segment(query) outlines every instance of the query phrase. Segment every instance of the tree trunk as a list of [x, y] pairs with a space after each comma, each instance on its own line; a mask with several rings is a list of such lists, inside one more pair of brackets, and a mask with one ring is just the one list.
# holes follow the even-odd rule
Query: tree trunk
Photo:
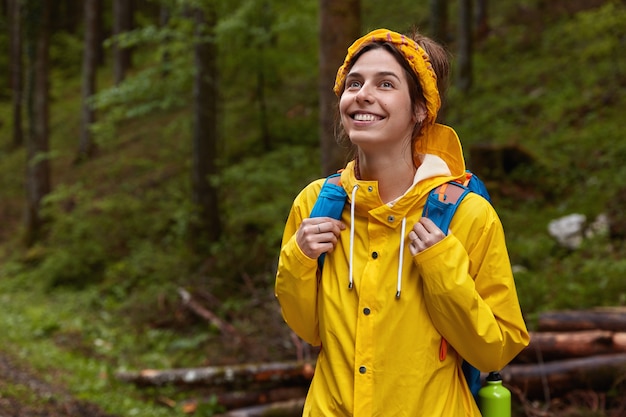
[[192, 177], [193, 201], [200, 209], [198, 223], [193, 226], [194, 243], [199, 243], [204, 238], [211, 242], [215, 241], [219, 238], [221, 231], [218, 204], [218, 194], [216, 188], [211, 185], [210, 176], [215, 175], [217, 171], [216, 161], [217, 155], [218, 131], [217, 126], [218, 116], [217, 99], [218, 95], [217, 82], [218, 73], [216, 60], [217, 56], [217, 48], [215, 42], [209, 34], [213, 33], [216, 22], [215, 9], [203, 11], [198, 8], [195, 12], [196, 38], [194, 49], [195, 65], [196, 70], [193, 89], [194, 124], [193, 139], [193, 167]]
[[98, 27], [98, 23], [99, 18], [98, 13], [100, 0], [85, 0], [84, 4], [85, 26], [82, 77], [82, 114], [80, 138], [79, 149], [77, 160], [79, 161], [90, 158], [94, 154], [96, 147], [90, 129], [92, 123], [95, 122], [95, 112], [89, 102], [89, 100], [96, 91], [97, 49]]
[[431, 28], [432, 38], [438, 42], [445, 44], [448, 40], [448, 0], [430, 0], [430, 8]]
[[16, 148], [21, 147], [24, 141], [22, 121], [23, 83], [22, 75], [23, 65], [22, 53], [21, 4], [21, 0], [8, 0], [10, 48], [10, 57], [11, 79], [13, 125], [12, 140], [12, 146]]
[[104, 13], [104, 1], [100, 0], [97, 3], [96, 21], [94, 22], [95, 26], [96, 40], [95, 39], [96, 47], [96, 64], [98, 68], [104, 66], [106, 60], [106, 56], [104, 44], [106, 39], [106, 37], [103, 19]]
[[490, 30], [488, 20], [488, 0], [477, 0], [475, 13], [476, 39], [479, 41], [485, 38], [488, 34]]
[[[267, 101], [266, 94], [267, 86], [265, 74], [268, 70], [265, 62], [265, 58], [268, 48], [272, 46], [269, 41], [258, 44], [255, 55], [257, 59], [256, 66], [256, 96], [258, 104], [259, 118], [259, 128], [261, 136], [261, 140], [264, 151], [269, 152], [272, 148], [271, 136], [269, 126], [269, 120], [267, 108]], [[272, 20], [273, 16], [271, 6], [267, 0], [265, 0], [258, 6], [260, 10], [258, 14], [258, 19], [261, 27], [259, 29], [266, 33], [270, 33], [273, 21]]]
[[50, 29], [52, 33], [59, 32], [65, 32], [74, 35], [79, 31], [82, 10], [79, 3], [71, 0], [56, 0], [52, 2], [50, 12]]
[[[133, 22], [132, 17], [132, 0], [113, 0], [113, 36], [117, 36], [132, 29]], [[121, 47], [116, 40], [113, 44], [113, 72], [115, 85], [119, 85], [124, 79], [128, 70], [132, 64], [132, 56], [130, 48]]]
[[458, 52], [458, 72], [457, 85], [460, 91], [465, 92], [469, 91], [473, 83], [472, 64], [472, 4], [472, 0], [459, 0], [459, 7]]
[[342, 64], [348, 47], [360, 36], [360, 0], [320, 0], [319, 37], [320, 42], [319, 61], [319, 95], [321, 166], [323, 176], [336, 172], [345, 165], [347, 152], [336, 143], [335, 132], [335, 124], [338, 111], [338, 101], [333, 91], [333, 87], [337, 70]]
[[29, 120], [29, 125], [27, 141], [26, 203], [25, 224], [25, 243], [30, 246], [40, 238], [43, 222], [40, 215], [40, 207], [42, 199], [50, 192], [50, 169], [48, 157], [49, 147], [49, 78], [49, 18], [51, 0], [30, 0], [25, 3], [27, 12], [24, 18], [28, 25], [27, 31], [28, 83], [27, 101]]
[[[168, 26], [170, 19], [170, 10], [169, 5], [161, 4], [159, 11], [159, 25], [161, 29]], [[161, 57], [162, 75], [165, 79], [169, 74], [169, 67], [171, 59], [171, 56], [166, 46], [163, 53]], [[167, 38], [163, 40], [166, 45], [169, 44], [170, 40], [171, 39]]]

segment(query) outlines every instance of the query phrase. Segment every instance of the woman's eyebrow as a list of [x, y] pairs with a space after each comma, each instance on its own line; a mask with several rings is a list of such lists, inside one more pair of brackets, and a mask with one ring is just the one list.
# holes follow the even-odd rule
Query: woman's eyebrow
[[[395, 72], [391, 71], [381, 71], [374, 74], [377, 78], [390, 76], [395, 78], [399, 81], [401, 80], [400, 78]], [[347, 77], [354, 78], [363, 78], [362, 74], [357, 72], [351, 72], [349, 73], [348, 73]]]
[[382, 71], [375, 74], [379, 77], [384, 77], [391, 76], [395, 78], [399, 81], [400, 81], [400, 77], [394, 72], [390, 71]]

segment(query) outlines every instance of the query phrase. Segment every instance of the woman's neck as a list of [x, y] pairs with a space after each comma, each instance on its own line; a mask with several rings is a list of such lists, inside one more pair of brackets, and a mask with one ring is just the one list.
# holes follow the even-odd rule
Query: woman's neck
[[398, 158], [390, 158], [389, 155], [366, 155], [360, 152], [358, 168], [361, 179], [378, 181], [379, 187], [379, 193], [383, 202], [387, 203], [396, 199], [401, 196], [412, 186], [416, 170], [413, 163], [412, 159], [404, 157]]

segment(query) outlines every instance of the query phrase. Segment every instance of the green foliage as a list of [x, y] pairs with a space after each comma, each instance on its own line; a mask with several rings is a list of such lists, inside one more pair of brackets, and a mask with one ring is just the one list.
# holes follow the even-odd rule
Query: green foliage
[[[604, 211], [616, 192], [615, 181], [625, 173], [622, 163], [626, 149], [618, 123], [620, 108], [626, 104], [623, 88], [625, 63], [622, 55], [615, 52], [623, 46], [626, 23], [626, 7], [618, 2], [608, 2], [602, 7], [582, 12], [562, 24], [546, 26], [542, 31], [528, 31], [524, 14], [518, 11], [519, 27], [494, 28], [501, 34], [487, 41], [482, 52], [476, 55], [477, 85], [471, 96], [464, 97], [452, 89], [448, 117], [466, 147], [478, 142], [515, 143], [532, 150], [540, 167], [516, 173], [503, 180], [503, 187], [518, 191], [509, 192], [511, 199], [500, 203], [497, 207], [505, 228], [523, 310], [531, 316], [549, 309], [589, 307], [595, 305], [623, 305], [626, 301], [624, 295], [622, 249], [604, 237], [589, 241], [584, 248], [571, 252], [563, 250], [546, 234], [549, 220], [571, 213], [581, 213], [593, 218]], [[514, 186], [524, 184], [531, 189], [529, 194]], [[506, 34], [507, 43], [501, 42]]]
[[[298, 2], [242, 0], [223, 4], [222, 17], [216, 28], [216, 34], [220, 48], [220, 63], [223, 104], [223, 137], [228, 138], [224, 143], [223, 153], [226, 158], [238, 159], [254, 151], [268, 151], [284, 144], [307, 144], [313, 146], [317, 144], [317, 95], [309, 93], [317, 89], [317, 41], [315, 13], [317, 2], [311, 1]], [[248, 129], [241, 129], [243, 123]]]
[[48, 282], [52, 286], [68, 284], [81, 287], [105, 280], [129, 290], [148, 275], [154, 282], [165, 282], [170, 279], [185, 258], [186, 226], [180, 222], [187, 222], [192, 211], [191, 206], [183, 196], [172, 194], [165, 201], [160, 201], [160, 193], [147, 192], [136, 194], [122, 192], [99, 197], [96, 190], [87, 187], [80, 183], [69, 186], [60, 186], [47, 196], [42, 213], [46, 218], [49, 225], [45, 254], [33, 274], [36, 279]]
[[134, 119], [157, 112], [172, 111], [186, 106], [191, 101], [191, 89], [193, 74], [192, 56], [188, 40], [193, 37], [192, 33], [193, 27], [188, 19], [174, 18], [169, 21], [168, 26], [160, 28], [153, 25], [136, 29], [108, 40], [105, 45], [110, 46], [114, 41], [124, 46], [134, 47], [143, 52], [145, 66], [133, 74], [129, 74], [120, 85], [101, 90], [92, 97], [92, 105], [106, 116], [93, 125], [93, 131], [100, 140], [109, 140], [116, 135], [118, 124], [123, 121]]
[[198, 415], [200, 417], [210, 417], [223, 412], [226, 411], [224, 407], [219, 404], [218, 399], [216, 395], [212, 395], [208, 401], [198, 404], [196, 409], [194, 415]]
[[82, 66], [84, 45], [81, 39], [70, 33], [60, 31], [52, 34], [52, 38], [50, 42], [50, 65], [61, 73], [63, 79], [80, 76]]
[[285, 146], [275, 151], [259, 156], [252, 156], [238, 164], [225, 168], [217, 183], [223, 195], [222, 208], [225, 214], [224, 235], [217, 250], [219, 259], [236, 273], [260, 271], [271, 269], [279, 250], [284, 224], [293, 200], [298, 191], [312, 179], [316, 177], [319, 165], [317, 155], [311, 152], [309, 148], [302, 146]]
[[540, 266], [534, 265], [528, 268], [517, 268], [515, 275], [519, 289], [520, 301], [525, 308], [531, 327], [539, 312], [544, 311], [566, 309], [578, 310], [600, 306], [626, 305], [626, 284], [623, 278], [626, 271], [626, 264], [621, 253], [616, 253], [605, 235], [585, 242], [584, 246], [577, 250], [567, 251], [545, 241], [538, 245], [534, 242], [526, 242], [527, 246], [535, 246], [537, 259], [541, 248], [552, 256], [544, 259]]

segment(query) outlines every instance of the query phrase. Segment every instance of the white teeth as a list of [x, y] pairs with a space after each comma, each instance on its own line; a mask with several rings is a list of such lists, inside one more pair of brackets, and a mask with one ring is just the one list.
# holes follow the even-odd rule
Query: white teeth
[[372, 121], [377, 120], [377, 117], [371, 114], [355, 114], [354, 117], [355, 120], [360, 121]]

